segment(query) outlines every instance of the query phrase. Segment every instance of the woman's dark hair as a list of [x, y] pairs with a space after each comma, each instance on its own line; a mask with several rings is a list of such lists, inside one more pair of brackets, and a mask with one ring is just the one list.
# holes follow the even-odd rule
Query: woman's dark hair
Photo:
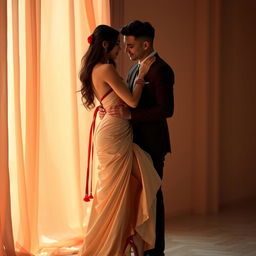
[[155, 30], [152, 25], [148, 22], [142, 22], [140, 21], [136, 20], [134, 21], [123, 27], [122, 26], [121, 33], [122, 35], [127, 36], [133, 36], [137, 39], [138, 38], [145, 38], [152, 42], [153, 42], [155, 34]]
[[[82, 59], [82, 66], [79, 75], [79, 77], [82, 83], [82, 87], [80, 91], [82, 95], [82, 100], [83, 104], [87, 109], [91, 109], [95, 106], [94, 101], [94, 93], [92, 85], [92, 71], [94, 67], [97, 63], [105, 63], [108, 61], [115, 66], [114, 60], [107, 60], [106, 52], [107, 54], [113, 49], [117, 42], [119, 33], [120, 32], [107, 25], [100, 25], [95, 28], [93, 33], [90, 37], [90, 44], [89, 48], [85, 54]], [[103, 41], [107, 41], [109, 43], [107, 51], [103, 48]]]

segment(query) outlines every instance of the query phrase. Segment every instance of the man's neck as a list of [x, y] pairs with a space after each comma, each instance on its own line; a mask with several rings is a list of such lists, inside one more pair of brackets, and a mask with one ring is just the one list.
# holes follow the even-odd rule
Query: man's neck
[[143, 58], [139, 59], [139, 63], [143, 62], [146, 58], [154, 52], [155, 52], [154, 49], [152, 49], [144, 55]]

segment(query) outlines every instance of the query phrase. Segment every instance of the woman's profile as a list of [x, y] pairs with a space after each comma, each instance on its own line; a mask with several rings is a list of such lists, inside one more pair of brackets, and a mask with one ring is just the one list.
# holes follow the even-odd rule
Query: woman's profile
[[143, 255], [144, 250], [154, 249], [155, 239], [155, 210], [156, 194], [160, 186], [161, 181], [153, 166], [150, 156], [137, 145], [133, 143], [131, 126], [129, 121], [114, 117], [108, 114], [108, 108], [121, 104], [126, 104], [130, 107], [136, 107], [140, 98], [144, 84], [144, 78], [154, 60], [153, 58], [147, 60], [140, 69], [133, 93], [130, 92], [126, 84], [115, 69], [115, 60], [120, 50], [120, 35], [118, 31], [106, 25], [99, 25], [88, 39], [90, 46], [83, 58], [80, 74], [82, 99], [85, 107], [89, 109], [94, 108], [94, 99], [97, 98], [107, 112], [96, 128], [92, 126], [92, 132], [95, 128], [93, 144], [94, 157], [97, 157], [99, 164], [97, 168], [98, 176], [94, 195], [92, 196], [87, 183], [85, 201], [92, 200], [92, 207], [84, 242], [79, 254], [81, 256], [115, 256], [130, 255], [129, 251], [132, 246], [135, 255]]

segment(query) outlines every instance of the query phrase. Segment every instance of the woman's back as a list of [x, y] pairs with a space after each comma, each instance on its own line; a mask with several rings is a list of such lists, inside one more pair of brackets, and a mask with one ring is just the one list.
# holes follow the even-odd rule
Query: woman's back
[[104, 73], [106, 68], [106, 65], [110, 65], [108, 64], [107, 64], [100, 63], [96, 64], [92, 71], [92, 81], [95, 97], [100, 101], [102, 98], [111, 88], [105, 81]]

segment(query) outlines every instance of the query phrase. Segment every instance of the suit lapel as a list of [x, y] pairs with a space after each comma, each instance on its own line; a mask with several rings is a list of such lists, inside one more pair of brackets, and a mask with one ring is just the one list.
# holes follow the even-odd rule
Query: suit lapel
[[133, 87], [134, 81], [136, 77], [136, 76], [138, 73], [139, 69], [139, 65], [137, 63], [131, 70], [128, 77], [127, 81], [129, 88], [129, 89], [132, 93], [133, 89]]

